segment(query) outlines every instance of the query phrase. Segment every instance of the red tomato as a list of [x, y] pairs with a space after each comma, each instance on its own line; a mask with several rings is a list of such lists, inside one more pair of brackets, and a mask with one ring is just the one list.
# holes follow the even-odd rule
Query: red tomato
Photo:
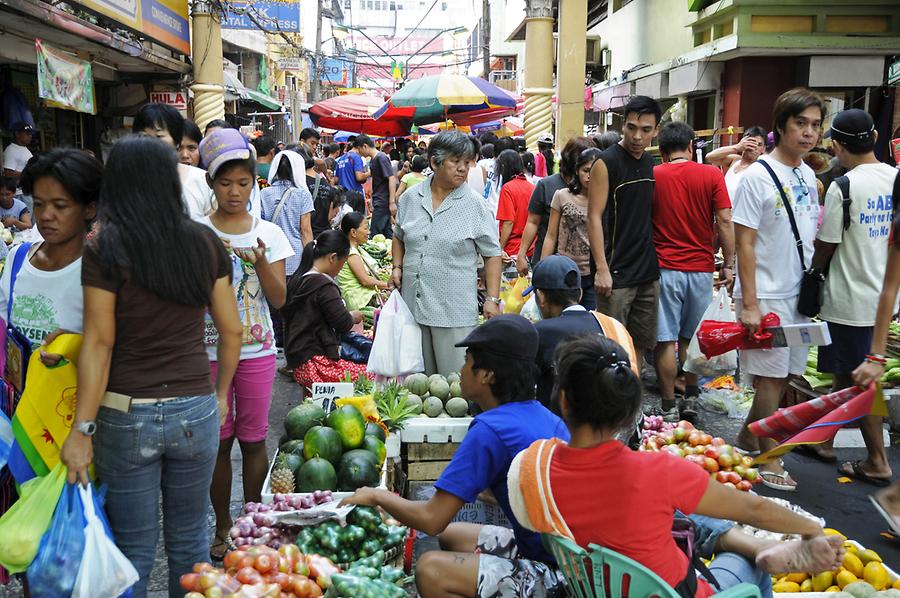
[[270, 554], [261, 554], [255, 557], [254, 568], [261, 573], [267, 573], [276, 568], [277, 561]]
[[741, 476], [738, 474], [734, 472], [727, 472], [726, 474], [728, 477], [728, 481], [737, 486], [742, 480]]
[[691, 431], [688, 436], [688, 443], [692, 446], [697, 446], [702, 444], [702, 433], [695, 431]]
[[193, 572], [199, 574], [204, 572], [209, 571], [214, 569], [213, 565], [207, 562], [197, 563], [193, 566]]
[[695, 430], [695, 427], [689, 422], [685, 420], [683, 420], [678, 422], [677, 427], [677, 428], [681, 428], [688, 431], [689, 432]]
[[253, 585], [262, 582], [262, 577], [258, 571], [251, 567], [244, 567], [239, 570], [236, 575], [236, 580], [242, 584]]
[[241, 568], [241, 560], [247, 556], [247, 552], [240, 550], [236, 550], [227, 553], [224, 558], [223, 562], [225, 569], [229, 571]]
[[714, 459], [705, 456], [704, 461], [704, 467], [707, 471], [711, 473], [719, 471], [719, 466], [718, 462]]
[[729, 482], [727, 482], [723, 484], [723, 486], [733, 488], [731, 489], [736, 489], [736, 487], [733, 483]]
[[718, 447], [721, 446], [725, 445], [725, 441], [723, 438], [719, 437], [714, 437], [712, 440], [711, 444]]
[[239, 563], [235, 566], [235, 570], [239, 570], [243, 568], [253, 568], [253, 566], [256, 558], [248, 553], [245, 553], [238, 562]]
[[180, 581], [181, 588], [187, 591], [199, 591], [199, 586], [200, 574], [194, 573], [189, 573], [181, 576]]
[[725, 483], [729, 481], [728, 476], [727, 478], [726, 472], [725, 472], [720, 471], [715, 474], [715, 478], [717, 482], [721, 483]]
[[752, 483], [746, 480], [741, 480], [737, 485], [737, 489], [743, 491], [748, 491], [752, 489]]
[[278, 573], [273, 573], [268, 576], [268, 582], [271, 583], [278, 584], [281, 590], [289, 590], [292, 582], [291, 579], [287, 573], [277, 572]]
[[714, 459], [718, 459], [720, 455], [717, 449], [713, 447], [708, 447], [704, 452], [704, 456]]
[[214, 571], [210, 570], [204, 572], [199, 575], [199, 587], [201, 591], [206, 591], [216, 586], [221, 574]]
[[734, 462], [732, 455], [725, 453], [721, 453], [718, 457], [718, 461], [721, 467], [727, 468], [733, 466]]

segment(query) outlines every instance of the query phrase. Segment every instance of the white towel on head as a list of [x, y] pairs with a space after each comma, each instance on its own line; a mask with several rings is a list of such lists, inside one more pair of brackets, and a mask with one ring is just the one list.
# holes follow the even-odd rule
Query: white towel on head
[[274, 182], [281, 160], [286, 159], [289, 161], [292, 171], [292, 181], [295, 187], [300, 187], [305, 185], [306, 168], [304, 158], [298, 153], [291, 150], [283, 150], [275, 155], [270, 168], [268, 181], [271, 185]]

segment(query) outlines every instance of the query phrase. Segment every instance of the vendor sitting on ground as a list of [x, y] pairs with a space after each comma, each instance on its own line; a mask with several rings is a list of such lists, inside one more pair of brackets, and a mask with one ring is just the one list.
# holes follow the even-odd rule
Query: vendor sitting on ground
[[550, 398], [555, 376], [553, 367], [556, 348], [561, 342], [575, 336], [594, 335], [603, 335], [627, 347], [629, 359], [634, 362], [634, 349], [630, 334], [619, 321], [594, 311], [589, 311], [580, 304], [582, 292], [580, 271], [575, 261], [569, 257], [560, 255], [549, 255], [534, 267], [531, 287], [525, 291], [526, 295], [534, 289], [535, 299], [543, 319], [534, 325], [540, 337], [536, 361], [537, 369], [537, 400], [552, 410]]
[[[632, 423], [642, 404], [641, 380], [632, 371], [624, 348], [607, 338], [594, 336], [573, 339], [560, 345], [555, 355], [557, 379], [553, 397], [572, 436], [568, 444], [558, 439], [540, 439], [516, 457], [509, 470], [509, 498], [515, 517], [529, 529], [567, 538], [585, 548], [592, 543], [614, 550], [648, 567], [683, 596], [705, 597], [715, 593], [711, 579], [697, 579], [694, 566], [672, 537], [673, 519], [690, 513], [696, 532], [695, 544], [701, 557], [716, 556], [708, 568], [722, 591], [745, 581], [759, 586], [762, 597], [771, 596], [771, 573], [831, 571], [840, 565], [844, 551], [841, 537], [824, 535], [820, 524], [756, 495], [727, 488], [695, 464], [665, 452], [635, 452], [614, 438], [622, 426]], [[779, 533], [796, 534], [806, 539], [790, 542], [763, 540], [739, 531], [732, 521]]]
[[341, 230], [347, 237], [350, 243], [350, 251], [349, 256], [336, 278], [347, 309], [352, 310], [359, 310], [377, 301], [378, 291], [388, 288], [388, 282], [380, 278], [381, 272], [376, 260], [370, 256], [362, 246], [369, 240], [369, 225], [365, 215], [359, 212], [350, 212], [342, 218], [340, 226]]
[[339, 382], [348, 371], [355, 378], [360, 374], [367, 375], [365, 364], [359, 364], [340, 358], [340, 335], [349, 332], [354, 325], [363, 321], [360, 311], [350, 311], [346, 308], [335, 280], [348, 258], [351, 247], [346, 235], [336, 230], [329, 230], [322, 233], [304, 248], [300, 265], [288, 284], [286, 304], [280, 309], [286, 323], [285, 355], [288, 367], [299, 384], [308, 388], [315, 382]]
[[[483, 410], [474, 420], [453, 458], [436, 483], [436, 494], [429, 501], [408, 501], [385, 489], [362, 488], [343, 503], [381, 507], [402, 523], [430, 535], [438, 535], [441, 551], [427, 552], [418, 559], [415, 573], [417, 589], [423, 598], [442, 597], [545, 596], [552, 598], [565, 596], [561, 576], [552, 557], [544, 548], [538, 535], [524, 529], [513, 517], [507, 495], [507, 473], [512, 457], [536, 440], [568, 435], [562, 421], [534, 399], [534, 362], [538, 339], [533, 325], [519, 315], [501, 315], [489, 320], [469, 334], [458, 346], [467, 348], [461, 379], [463, 394]], [[512, 524], [512, 528], [464, 523], [450, 523], [465, 503], [472, 502], [485, 490], [489, 490]]]

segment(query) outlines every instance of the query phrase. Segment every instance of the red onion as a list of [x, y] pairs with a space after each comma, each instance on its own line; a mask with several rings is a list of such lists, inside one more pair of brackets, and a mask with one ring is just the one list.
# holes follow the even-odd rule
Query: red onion
[[251, 502], [252, 503], [247, 503], [244, 507], [244, 512], [250, 514], [255, 513], [259, 511], [260, 504]]
[[250, 544], [250, 539], [245, 537], [238, 537], [234, 539], [235, 546], [239, 548], [246, 546]]
[[273, 526], [277, 522], [274, 516], [262, 513], [258, 513], [253, 515], [253, 523], [257, 526], [265, 526], [269, 527]]
[[273, 509], [272, 505], [264, 504], [259, 504], [257, 510], [257, 512], [263, 513], [272, 511]]

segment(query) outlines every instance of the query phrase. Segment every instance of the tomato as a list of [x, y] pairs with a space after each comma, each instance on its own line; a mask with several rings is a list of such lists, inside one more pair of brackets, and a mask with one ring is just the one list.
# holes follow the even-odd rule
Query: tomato
[[729, 481], [728, 477], [725, 472], [719, 471], [714, 476], [716, 481], [720, 483], [725, 483]]
[[726, 480], [737, 486], [742, 480], [741, 476], [734, 472], [727, 472], [728, 480]]
[[287, 573], [279, 572], [269, 574], [268, 578], [268, 582], [271, 583], [278, 584], [281, 590], [289, 590], [292, 582], [291, 579]]
[[689, 432], [695, 430], [695, 429], [694, 425], [689, 422], [685, 420], [682, 420], [677, 423], [677, 428], [681, 428]]
[[302, 554], [300, 550], [296, 544], [285, 544], [280, 547], [278, 551], [280, 555], [286, 557], [290, 560], [292, 564], [296, 562], [302, 558]]
[[719, 471], [719, 465], [717, 461], [708, 457], [704, 457], [704, 467], [707, 471], [711, 473]]
[[712, 445], [718, 447], [725, 445], [725, 441], [723, 438], [719, 437], [714, 437], [711, 442]]
[[276, 568], [277, 560], [270, 555], [264, 553], [255, 557], [254, 568], [261, 573], [267, 573]]
[[220, 588], [215, 586], [206, 590], [204, 594], [205, 598], [225, 598], [225, 592]]
[[208, 570], [199, 575], [199, 587], [202, 592], [216, 586], [222, 574], [212, 570]]
[[224, 558], [223, 562], [225, 569], [229, 571], [241, 568], [241, 562], [247, 555], [246, 551], [236, 550], [227, 553]]
[[199, 574], [204, 572], [209, 571], [214, 569], [213, 565], [207, 562], [197, 563], [193, 566], [193, 572]]
[[295, 564], [293, 568], [293, 573], [308, 577], [310, 573], [309, 567], [304, 559], [299, 559]]
[[693, 431], [687, 436], [688, 443], [692, 446], [697, 446], [701, 444], [702, 437], [702, 433], [697, 431]]
[[199, 591], [199, 586], [200, 574], [194, 573], [189, 573], [181, 576], [180, 581], [181, 588], [187, 591]]
[[737, 485], [737, 489], [743, 491], [748, 491], [752, 489], [752, 483], [746, 480], [741, 480]]
[[186, 594], [185, 594], [184, 598], [205, 598], [203, 594], [197, 591], [191, 591]]
[[718, 461], [721, 467], [726, 468], [733, 466], [733, 457], [729, 454], [723, 453], [718, 456]]
[[236, 580], [242, 584], [253, 585], [262, 581], [262, 577], [256, 569], [252, 567], [245, 567], [237, 571]]
[[704, 456], [707, 457], [718, 460], [719, 456], [719, 452], [716, 448], [712, 447], [708, 447], [704, 452]]
[[710, 434], [706, 433], [705, 433], [703, 434], [702, 435], [702, 444], [707, 445], [711, 445], [713, 440], [713, 438]]

